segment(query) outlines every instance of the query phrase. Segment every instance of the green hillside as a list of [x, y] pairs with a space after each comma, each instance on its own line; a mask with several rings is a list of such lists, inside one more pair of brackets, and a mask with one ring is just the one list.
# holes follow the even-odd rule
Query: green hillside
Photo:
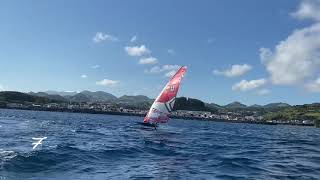
[[209, 111], [211, 110], [207, 107], [206, 107], [205, 103], [200, 100], [196, 99], [183, 97], [178, 97], [180, 98], [176, 98], [175, 104], [174, 106], [174, 110], [182, 110], [199, 111]]
[[10, 91], [4, 91], [0, 92], [0, 102], [5, 103], [28, 103], [26, 102], [33, 103], [41, 103], [41, 104], [45, 103], [56, 102], [56, 101], [48, 99], [49, 98], [43, 97], [33, 96], [25, 93]]
[[288, 107], [284, 109], [277, 111], [273, 112], [269, 112], [264, 115], [264, 118], [267, 120], [276, 120], [280, 119], [285, 120], [295, 120], [293, 119], [302, 120], [306, 120], [304, 119], [313, 120], [320, 120], [320, 105], [319, 103], [315, 103], [313, 104], [299, 105]]

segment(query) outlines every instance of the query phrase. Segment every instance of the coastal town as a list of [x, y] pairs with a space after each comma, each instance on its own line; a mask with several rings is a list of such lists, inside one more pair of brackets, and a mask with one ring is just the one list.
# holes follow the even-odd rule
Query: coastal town
[[[2, 108], [14, 109], [33, 110], [47, 111], [70, 112], [83, 113], [106, 114], [121, 115], [140, 116], [142, 117], [146, 115], [148, 111], [148, 109], [129, 108], [117, 103], [107, 103], [87, 102], [85, 103], [52, 103], [40, 104], [30, 103], [8, 103], [4, 106], [2, 104]], [[215, 113], [207, 111], [176, 110], [170, 115], [172, 118], [183, 119], [193, 119], [211, 121], [218, 121], [238, 123], [243, 123], [266, 124], [275, 125], [279, 124], [296, 125], [313, 126], [314, 124], [313, 120], [265, 120], [262, 115], [258, 112], [252, 111], [249, 112], [245, 111], [236, 111], [217, 112]]]

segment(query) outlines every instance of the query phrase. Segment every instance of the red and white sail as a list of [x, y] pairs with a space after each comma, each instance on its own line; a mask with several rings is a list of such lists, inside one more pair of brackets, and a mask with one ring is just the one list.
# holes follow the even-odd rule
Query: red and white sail
[[173, 108], [175, 101], [176, 96], [178, 92], [181, 80], [185, 73], [187, 68], [186, 66], [182, 66], [170, 80], [156, 99], [152, 105], [148, 113], [144, 119], [145, 124], [146, 123], [164, 123], [168, 121], [169, 119], [169, 115]]

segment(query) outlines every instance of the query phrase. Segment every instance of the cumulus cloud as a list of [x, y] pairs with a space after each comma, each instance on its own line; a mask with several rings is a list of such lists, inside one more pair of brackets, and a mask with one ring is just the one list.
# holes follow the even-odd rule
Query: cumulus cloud
[[166, 77], [171, 77], [177, 72], [174, 70], [172, 70], [166, 73], [165, 74]]
[[316, 21], [320, 21], [320, 0], [302, 0], [296, 12], [291, 13], [292, 16], [298, 19], [311, 19]]
[[305, 85], [305, 89], [310, 92], [320, 92], [320, 78], [319, 78], [315, 80], [310, 82]]
[[223, 70], [215, 70], [212, 72], [216, 75], [222, 75], [228, 77], [236, 77], [244, 75], [246, 73], [252, 69], [252, 67], [251, 66], [247, 64], [239, 65], [235, 64], [237, 65], [231, 65], [233, 66], [229, 69]]
[[160, 66], [155, 66], [149, 69], [147, 69], [146, 68], [145, 73], [157, 74], [156, 73], [164, 72], [162, 71]]
[[83, 74], [82, 76], [81, 74], [81, 78], [87, 78], [87, 75]]
[[91, 66], [91, 68], [95, 69], [100, 68], [100, 65], [95, 65]]
[[120, 82], [118, 81], [108, 79], [104, 79], [100, 81], [97, 81], [96, 84], [98, 85], [107, 86], [111, 87], [112, 86], [118, 85], [117, 84]]
[[162, 66], [155, 66], [149, 69], [145, 70], [145, 73], [156, 74], [164, 73], [164, 76], [169, 77], [173, 76], [175, 73], [180, 67], [179, 65], [164, 65]]
[[291, 85], [301, 83], [306, 79], [313, 76], [318, 70], [320, 66], [320, 22], [309, 27], [294, 31], [286, 40], [282, 41], [278, 44], [273, 52], [269, 49], [265, 48], [260, 48], [260, 56], [262, 61], [265, 65], [267, 70], [271, 76], [271, 82], [275, 84], [286, 85]]
[[137, 36], [136, 35], [134, 36], [130, 39], [130, 42], [135, 42], [137, 40]]
[[311, 83], [311, 81], [314, 77], [319, 74], [320, 62], [320, 0], [302, 0], [297, 10], [290, 15], [298, 19], [310, 19], [316, 22], [311, 25], [304, 28], [294, 30], [286, 39], [279, 42], [274, 49], [264, 48], [260, 48], [260, 58], [270, 75], [271, 83], [278, 85], [292, 85], [303, 84], [306, 82], [310, 82], [304, 86], [308, 89], [315, 89], [316, 80]]
[[115, 41], [119, 40], [114, 36], [109, 34], [106, 34], [101, 32], [97, 32], [95, 36], [94, 35], [93, 40], [95, 43], [99, 43], [105, 41]]
[[149, 58], [142, 58], [139, 60], [139, 64], [154, 64], [158, 63], [158, 62], [157, 58], [151, 57], [147, 57]]
[[268, 60], [271, 59], [272, 55], [272, 53], [270, 49], [266, 48], [260, 48], [259, 50], [260, 54], [259, 55], [262, 63], [264, 64], [268, 63]]
[[237, 91], [246, 91], [258, 88], [266, 84], [267, 81], [264, 79], [256, 79], [258, 80], [254, 80], [246, 81], [248, 80], [243, 80], [237, 83], [232, 86], [232, 90]]
[[145, 45], [140, 45], [142, 46], [129, 46], [125, 47], [125, 51], [129, 54], [127, 55], [134, 56], [141, 56], [146, 55], [152, 52], [147, 48], [146, 47]]
[[180, 66], [178, 65], [165, 65], [161, 66], [155, 66], [151, 68], [152, 69], [145, 71], [149, 73], [154, 73], [154, 74], [158, 73], [167, 72], [172, 70], [176, 70], [179, 69]]
[[272, 92], [268, 89], [261, 89], [257, 91], [256, 94], [261, 96], [270, 94]]

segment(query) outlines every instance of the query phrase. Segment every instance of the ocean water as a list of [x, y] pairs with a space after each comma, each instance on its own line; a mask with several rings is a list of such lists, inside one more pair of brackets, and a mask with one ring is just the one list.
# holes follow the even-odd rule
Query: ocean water
[[[189, 179], [304, 179], [320, 179], [320, 129], [309, 127], [242, 124], [185, 120], [173, 120], [155, 130], [141, 126], [135, 123], [143, 120], [141, 117], [136, 117], [84, 114], [11, 110], [0, 109], [0, 180], [15, 179], [32, 180], [55, 179]], [[33, 137], [44, 137], [48, 138], [34, 150], [32, 149]]]

